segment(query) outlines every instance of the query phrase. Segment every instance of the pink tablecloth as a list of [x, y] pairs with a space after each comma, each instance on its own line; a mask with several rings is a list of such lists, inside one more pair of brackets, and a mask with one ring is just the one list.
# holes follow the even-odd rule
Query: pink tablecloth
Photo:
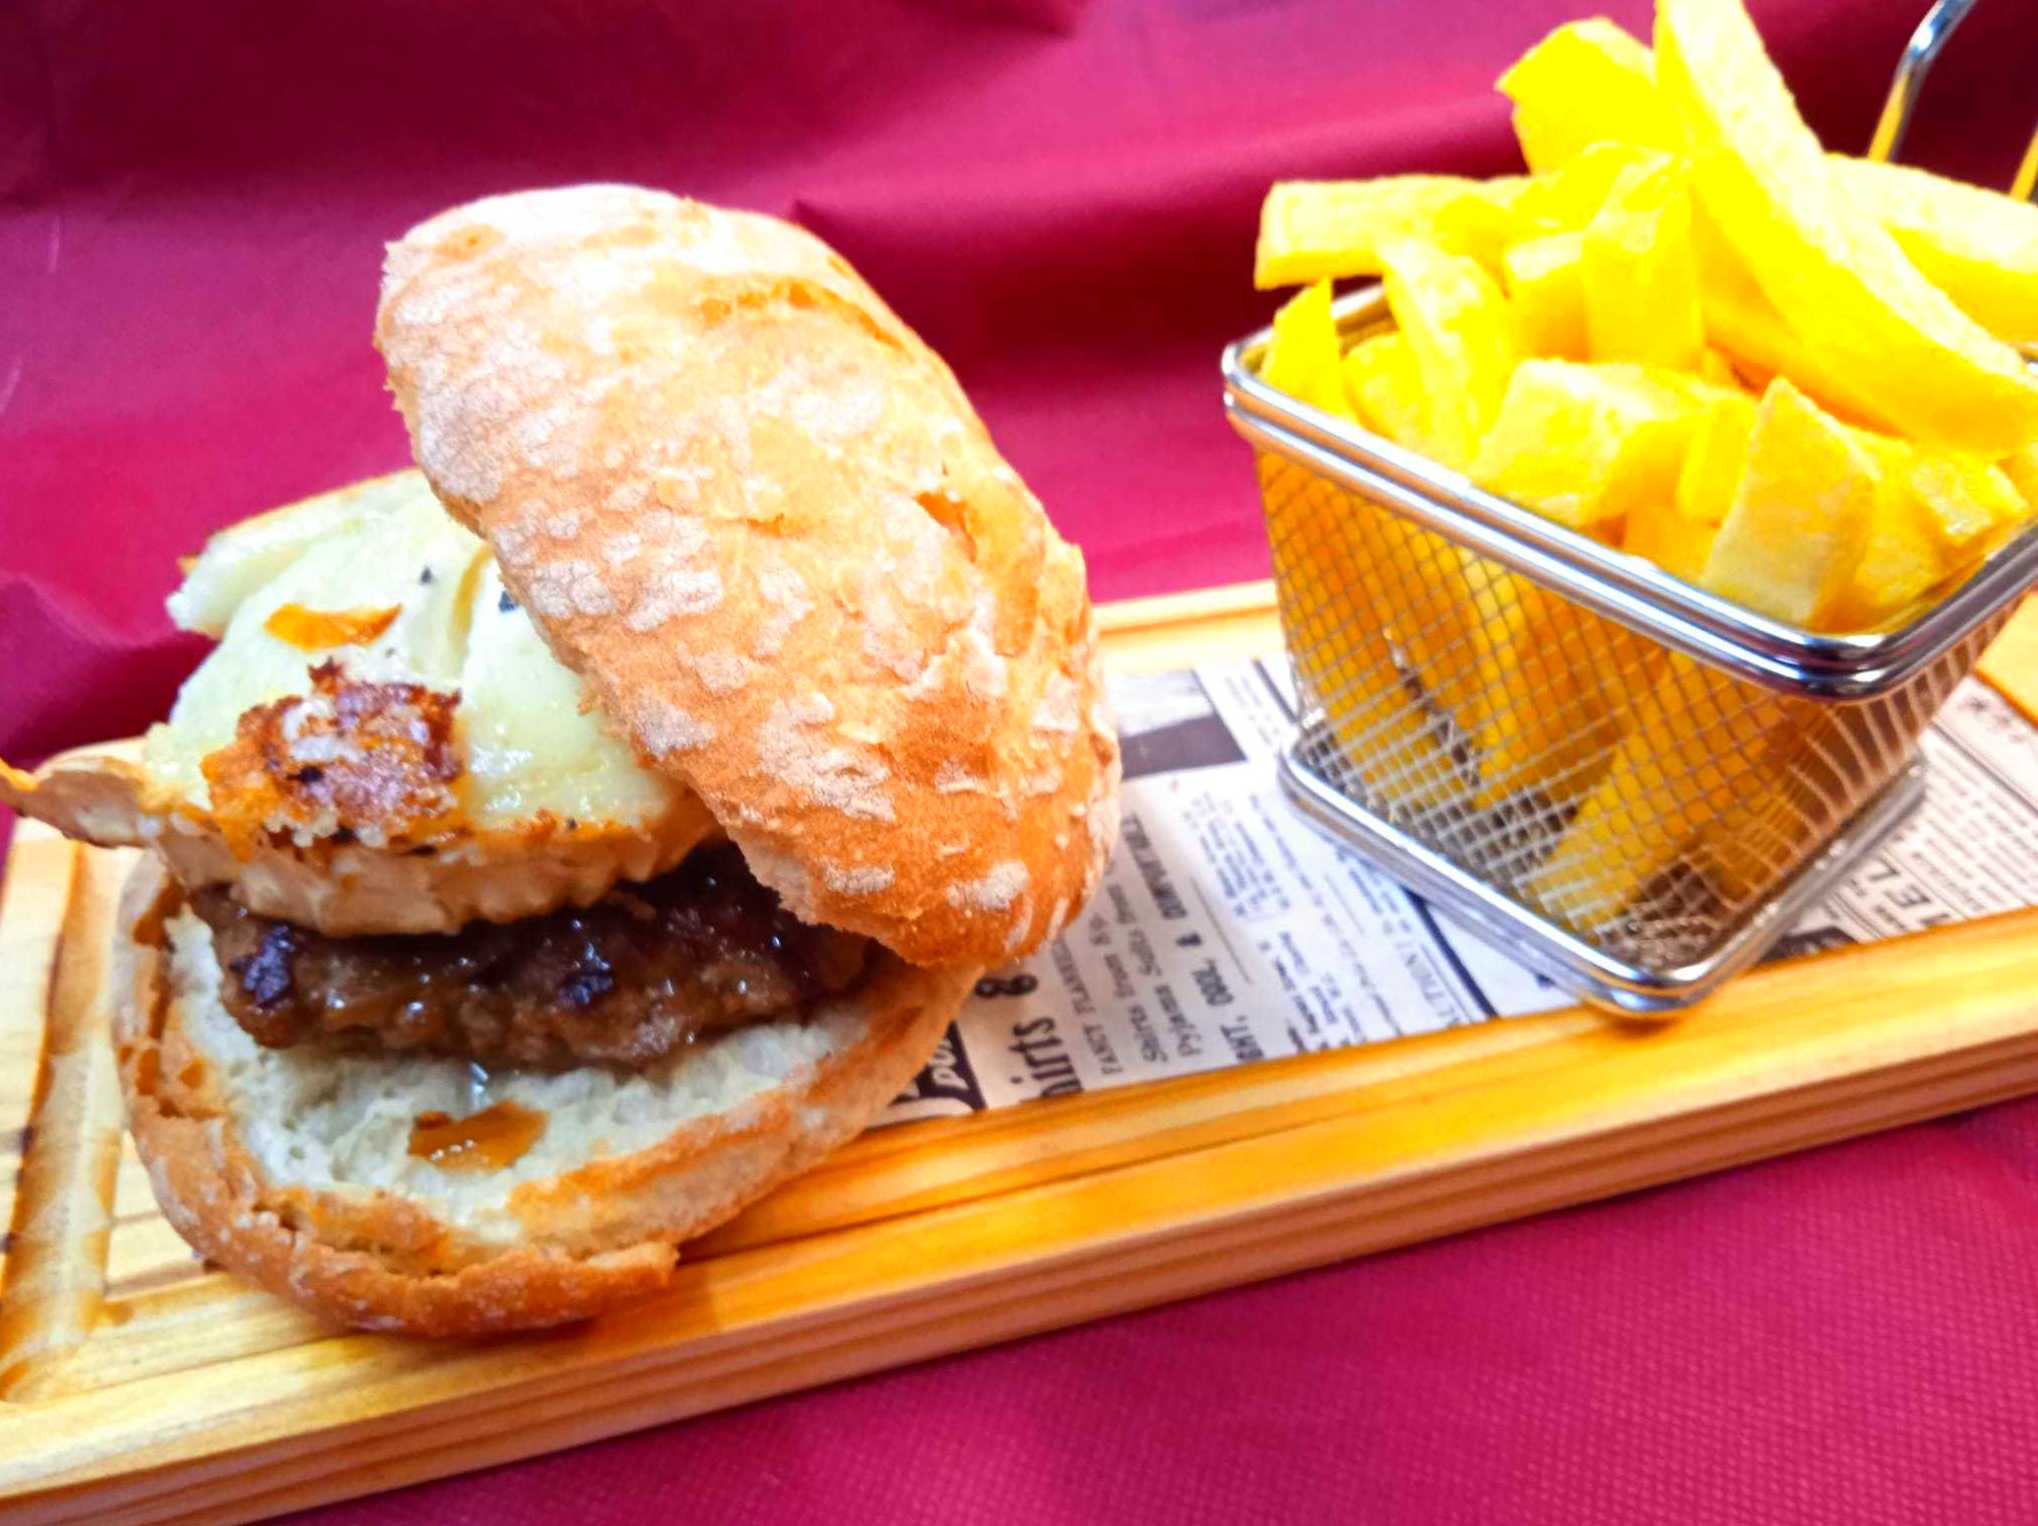
[[[318, 3], [18, 0], [0, 9], [0, 751], [17, 758], [139, 727], [160, 712], [197, 651], [160, 613], [177, 555], [228, 519], [405, 460], [367, 338], [381, 242], [435, 208], [490, 190], [595, 177], [641, 181], [795, 216], [835, 242], [953, 362], [1010, 455], [1089, 557], [1105, 598], [1261, 575], [1265, 563], [1246, 456], [1217, 411], [1216, 350], [1269, 308], [1247, 288], [1256, 198], [1271, 177], [1512, 166], [1496, 70], [1568, 7], [1562, 3], [981, 0], [687, 5], [678, 0], [322, 0]], [[658, 1431], [333, 1510], [334, 1519], [922, 1519], [1375, 1518], [1402, 1521], [2025, 1521], [2038, 1509], [2038, 1106], [2029, 1103]], [[1929, 89], [1914, 151], [1941, 166], [2007, 179], [2038, 78], [2031, 0], [1986, 0]], [[1857, 147], [1919, 0], [1804, 0], [1758, 7], [1771, 43], [1830, 142]]]

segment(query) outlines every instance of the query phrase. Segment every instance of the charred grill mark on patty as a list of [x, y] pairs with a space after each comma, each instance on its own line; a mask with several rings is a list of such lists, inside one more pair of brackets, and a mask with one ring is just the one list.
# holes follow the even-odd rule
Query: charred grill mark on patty
[[252, 913], [215, 887], [194, 893], [191, 906], [213, 931], [225, 1006], [253, 1038], [273, 1048], [312, 1042], [347, 1051], [419, 1052], [460, 1057], [486, 1064], [552, 1069], [595, 1063], [636, 1067], [651, 1063], [703, 1034], [759, 1021], [803, 1016], [821, 998], [851, 989], [866, 971], [872, 945], [859, 936], [799, 922], [751, 875], [734, 845], [719, 843], [693, 853], [677, 870], [648, 883], [617, 887], [603, 901], [509, 924], [474, 923], [457, 933], [333, 938]]
[[253, 952], [231, 960], [225, 967], [238, 980], [241, 993], [260, 1011], [270, 1011], [292, 994], [294, 987], [293, 961], [299, 946], [297, 930], [287, 923], [273, 920], [261, 928]]

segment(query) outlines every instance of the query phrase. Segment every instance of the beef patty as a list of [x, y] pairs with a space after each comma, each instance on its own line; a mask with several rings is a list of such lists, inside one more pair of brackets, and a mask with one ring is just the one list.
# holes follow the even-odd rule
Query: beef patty
[[848, 990], [866, 970], [873, 945], [859, 936], [799, 922], [750, 874], [738, 850], [725, 842], [697, 850], [676, 869], [651, 882], [618, 887], [599, 902], [507, 924], [474, 923], [454, 934], [329, 937], [252, 913], [216, 887], [194, 894], [191, 907], [212, 928], [225, 1006], [251, 1037], [272, 1048], [314, 1042], [349, 1051], [424, 1052], [495, 1064], [556, 1070], [590, 1062], [635, 1067], [654, 1061], [702, 1034], [757, 1021], [798, 1016], [821, 997]]

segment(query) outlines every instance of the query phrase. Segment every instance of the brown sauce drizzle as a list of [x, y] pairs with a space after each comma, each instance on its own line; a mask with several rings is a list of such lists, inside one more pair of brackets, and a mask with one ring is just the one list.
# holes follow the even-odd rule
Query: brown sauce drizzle
[[505, 1099], [465, 1118], [456, 1119], [442, 1111], [427, 1111], [416, 1115], [409, 1135], [409, 1153], [448, 1171], [475, 1172], [501, 1170], [523, 1157], [547, 1127], [548, 1114]]

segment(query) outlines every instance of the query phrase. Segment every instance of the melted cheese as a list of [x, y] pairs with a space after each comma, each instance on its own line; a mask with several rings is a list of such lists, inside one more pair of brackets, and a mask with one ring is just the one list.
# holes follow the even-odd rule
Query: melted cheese
[[469, 769], [474, 791], [471, 808], [480, 826], [501, 827], [547, 812], [561, 821], [635, 821], [647, 819], [665, 810], [673, 787], [661, 776], [648, 773], [587, 703], [583, 681], [556, 661], [522, 608], [503, 608], [503, 586], [492, 558], [484, 558], [477, 581], [461, 684]]
[[[350, 680], [411, 683], [461, 694], [457, 715], [467, 768], [459, 787], [472, 826], [506, 832], [545, 820], [635, 828], [670, 812], [678, 788], [643, 769], [586, 703], [584, 685], [552, 656], [524, 611], [508, 601], [487, 546], [447, 515], [414, 471], [252, 520], [213, 537], [170, 602], [172, 616], [188, 628], [220, 631], [220, 643], [187, 681], [167, 722], [150, 729], [144, 757], [150, 779], [203, 810], [211, 805], [200, 761], [232, 740], [238, 720], [249, 708], [310, 691], [309, 668], [322, 660], [340, 661]], [[395, 607], [398, 612], [372, 640], [311, 654], [269, 629], [279, 610]]]
[[171, 618], [180, 627], [217, 638], [223, 635], [235, 610], [258, 588], [277, 576], [316, 542], [362, 520], [383, 515], [427, 492], [417, 471], [408, 471], [358, 484], [255, 516], [214, 535], [202, 553], [187, 565], [185, 581], [167, 600]]

